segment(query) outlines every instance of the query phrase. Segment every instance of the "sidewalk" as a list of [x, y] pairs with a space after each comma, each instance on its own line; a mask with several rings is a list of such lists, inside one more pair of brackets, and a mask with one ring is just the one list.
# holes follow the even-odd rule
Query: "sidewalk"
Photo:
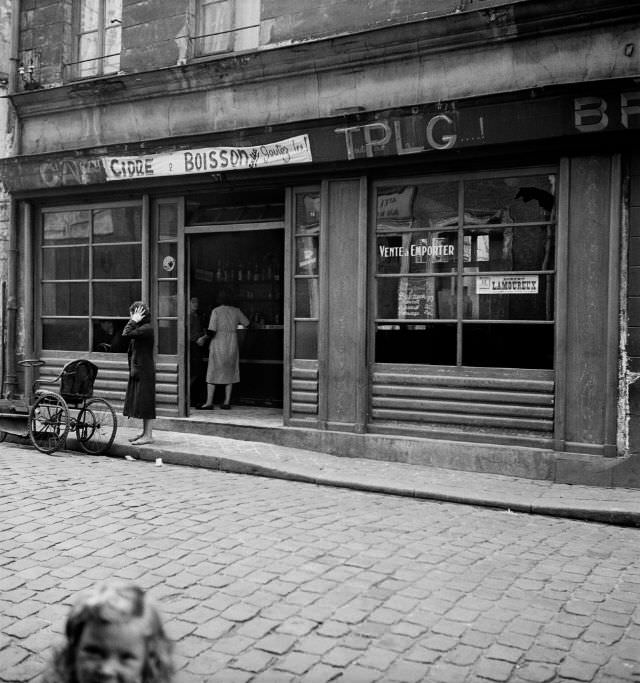
[[[632, 489], [571, 485], [492, 474], [442, 469], [369, 459], [339, 457], [317, 452], [264, 443], [175, 432], [154, 430], [154, 444], [139, 447], [131, 446], [128, 439], [140, 430], [120, 427], [109, 455], [116, 457], [130, 457], [153, 462], [160, 458], [163, 464], [190, 466], [332, 486], [386, 494], [489, 507], [510, 511], [554, 516], [626, 526], [640, 527], [640, 491]], [[70, 438], [68, 447], [75, 448]]]

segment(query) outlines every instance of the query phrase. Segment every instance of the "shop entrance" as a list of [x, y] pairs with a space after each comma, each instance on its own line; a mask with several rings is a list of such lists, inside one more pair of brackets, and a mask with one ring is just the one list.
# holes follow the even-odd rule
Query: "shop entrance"
[[[220, 293], [224, 291], [232, 305], [237, 306], [250, 321], [249, 329], [238, 331], [240, 354], [240, 382], [233, 386], [231, 404], [238, 406], [265, 406], [281, 408], [283, 400], [283, 331], [284, 303], [283, 286], [284, 254], [284, 230], [281, 225], [268, 228], [242, 224], [218, 226], [203, 233], [189, 234], [189, 299], [187, 310], [191, 311], [190, 318], [189, 399], [191, 407], [201, 405], [204, 399], [208, 352], [208, 344], [201, 348], [192, 342], [196, 335], [196, 327], [207, 328], [211, 312], [217, 304]], [[217, 386], [213, 404], [223, 403], [224, 386]], [[196, 298], [198, 307], [197, 312], [192, 307]]]

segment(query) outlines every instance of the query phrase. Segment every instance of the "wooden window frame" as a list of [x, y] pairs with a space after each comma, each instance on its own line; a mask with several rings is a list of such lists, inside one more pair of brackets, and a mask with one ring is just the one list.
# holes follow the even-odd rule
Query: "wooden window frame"
[[[558, 209], [548, 220], [537, 222], [530, 225], [549, 225], [553, 227], [555, 254], [553, 267], [548, 270], [524, 271], [508, 271], [517, 274], [533, 274], [553, 277], [553, 289], [554, 315], [552, 320], [530, 320], [526, 319], [510, 320], [480, 319], [476, 320], [464, 319], [463, 292], [464, 278], [474, 274], [464, 272], [464, 250], [458, 248], [455, 269], [452, 273], [444, 273], [440, 276], [405, 273], [382, 275], [389, 278], [414, 277], [454, 277], [456, 284], [456, 317], [451, 319], [425, 318], [378, 318], [377, 284], [381, 276], [378, 272], [377, 261], [377, 238], [379, 234], [377, 223], [377, 202], [378, 192], [381, 188], [415, 184], [436, 184], [446, 182], [458, 182], [458, 217], [455, 226], [456, 244], [463, 244], [465, 230], [474, 227], [464, 223], [464, 184], [469, 181], [541, 175], [554, 175], [556, 180], [556, 208], [559, 204], [561, 173], [557, 165], [509, 168], [482, 172], [458, 173], [390, 178], [373, 182], [370, 203], [371, 229], [371, 272], [369, 316], [371, 323], [369, 358], [376, 358], [376, 333], [379, 322], [386, 324], [456, 324], [456, 363], [441, 367], [464, 368], [462, 361], [463, 324], [531, 324], [553, 326], [555, 331], [558, 321], [557, 299], [558, 285], [558, 258], [559, 230]], [[397, 233], [425, 232], [424, 228], [401, 228]], [[486, 271], [490, 275], [501, 274], [497, 271]], [[425, 363], [424, 368], [433, 364]], [[392, 365], [402, 365], [395, 361]], [[517, 227], [525, 224], [512, 224]], [[556, 361], [554, 351], [554, 366]]]

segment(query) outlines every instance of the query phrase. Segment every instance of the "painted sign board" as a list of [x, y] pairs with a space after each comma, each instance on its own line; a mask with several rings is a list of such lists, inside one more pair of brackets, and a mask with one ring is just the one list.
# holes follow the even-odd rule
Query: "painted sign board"
[[[215, 146], [171, 146], [164, 142], [148, 143], [135, 154], [130, 151], [136, 145], [129, 145], [125, 154], [119, 155], [116, 149], [107, 154], [65, 153], [0, 160], [0, 178], [9, 191], [19, 191], [178, 175], [215, 174], [236, 170], [253, 170], [263, 167], [393, 157], [400, 158], [449, 150], [577, 136], [587, 134], [640, 129], [640, 86], [631, 80], [588, 85], [576, 92], [531, 96], [530, 92], [513, 96], [507, 101], [483, 103], [473, 100], [442, 104], [426, 104], [390, 111], [374, 112], [346, 118], [340, 121], [289, 124], [272, 133], [264, 132], [251, 136], [244, 130], [215, 138]], [[394, 209], [399, 215], [386, 218], [391, 224], [402, 219], [402, 197], [397, 197], [396, 205], [387, 207], [390, 214]]]
[[191, 149], [141, 156], [120, 156], [104, 157], [102, 161], [107, 181], [196, 174], [232, 170], [244, 170], [258, 168], [311, 162], [312, 158], [308, 135], [300, 135], [290, 139], [248, 147], [214, 147]]
[[539, 276], [535, 275], [491, 275], [487, 276], [479, 276], [476, 280], [476, 294], [537, 294], [539, 290]]

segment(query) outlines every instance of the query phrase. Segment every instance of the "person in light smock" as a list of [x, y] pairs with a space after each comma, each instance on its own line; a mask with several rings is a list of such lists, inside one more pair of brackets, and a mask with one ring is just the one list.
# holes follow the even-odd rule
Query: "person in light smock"
[[212, 410], [215, 385], [220, 384], [225, 385], [225, 397], [221, 409], [229, 409], [233, 384], [240, 381], [239, 360], [238, 325], [248, 327], [249, 321], [243, 312], [238, 308], [229, 304], [229, 293], [223, 289], [218, 296], [218, 306], [212, 310], [207, 333], [200, 338], [197, 343], [203, 345], [210, 339], [208, 368], [206, 376], [207, 390], [206, 402], [199, 408], [205, 410]]

